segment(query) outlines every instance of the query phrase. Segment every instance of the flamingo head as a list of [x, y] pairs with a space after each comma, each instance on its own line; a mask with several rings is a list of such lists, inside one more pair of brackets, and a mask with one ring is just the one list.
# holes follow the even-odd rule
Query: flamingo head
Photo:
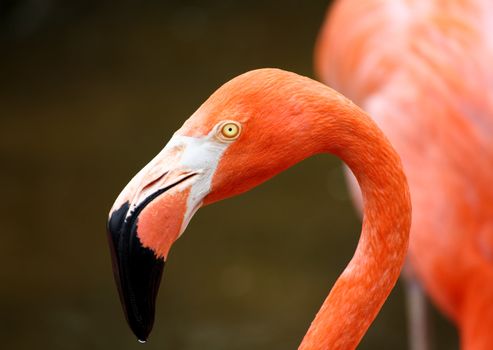
[[120, 194], [110, 212], [108, 223], [108, 231], [115, 277], [128, 323], [140, 341], [145, 341], [150, 333], [154, 319], [155, 301], [165, 261], [172, 245], [183, 232], [194, 214], [202, 206], [247, 191], [316, 151], [311, 148], [311, 126], [308, 121], [301, 125], [294, 115], [303, 113], [311, 105], [306, 102], [302, 105], [298, 97], [303, 90], [307, 79], [291, 73], [273, 69], [263, 69], [244, 74], [225, 84], [210, 97], [184, 124], [172, 137], [161, 152], [133, 178]]

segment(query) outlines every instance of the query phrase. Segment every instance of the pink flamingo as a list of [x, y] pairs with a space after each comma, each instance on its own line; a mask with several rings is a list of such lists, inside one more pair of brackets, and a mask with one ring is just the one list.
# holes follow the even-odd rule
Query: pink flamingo
[[117, 199], [110, 212], [108, 228], [115, 275], [121, 299], [129, 325], [140, 340], [145, 342], [153, 325], [155, 300], [164, 264], [172, 244], [183, 232], [194, 213], [202, 206], [245, 192], [309, 156], [320, 153], [332, 153], [341, 158], [352, 170], [360, 184], [364, 199], [364, 217], [360, 241], [351, 261], [336, 282], [310, 327], [299, 348], [305, 350], [328, 349], [354, 349], [377, 314], [397, 280], [406, 255], [411, 218], [411, 209], [407, 183], [401, 167], [400, 159], [376, 124], [358, 107], [331, 88], [302, 76], [276, 69], [263, 69], [246, 73], [223, 85], [196, 111], [174, 135], [164, 149], [132, 179]]
[[[350, 97], [371, 115], [389, 138], [403, 160], [412, 195], [413, 217], [409, 257], [412, 275], [417, 277], [435, 303], [459, 328], [462, 348], [476, 350], [493, 349], [493, 194], [491, 183], [493, 175], [493, 2], [486, 0], [366, 0], [340, 0], [331, 10], [319, 37], [316, 53], [316, 68], [322, 80]], [[413, 291], [410, 311], [418, 311], [412, 323], [419, 326], [411, 339], [416, 341], [414, 349], [425, 348], [426, 329], [419, 306], [424, 303]]]

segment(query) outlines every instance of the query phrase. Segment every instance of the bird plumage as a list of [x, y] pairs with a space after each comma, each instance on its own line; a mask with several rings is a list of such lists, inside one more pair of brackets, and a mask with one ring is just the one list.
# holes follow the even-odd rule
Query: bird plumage
[[389, 138], [401, 156], [410, 185], [413, 205], [413, 217], [409, 256], [412, 266], [434, 301], [459, 327], [464, 349], [493, 349], [493, 336], [487, 326], [493, 323], [493, 247], [493, 127], [493, 3], [486, 0], [451, 1], [437, 0], [339, 0], [331, 9], [319, 38], [316, 51], [316, 68], [321, 79], [350, 97], [371, 115]]

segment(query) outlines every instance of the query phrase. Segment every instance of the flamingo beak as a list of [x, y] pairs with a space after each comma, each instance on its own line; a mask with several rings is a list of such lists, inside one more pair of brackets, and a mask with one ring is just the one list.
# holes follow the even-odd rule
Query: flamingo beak
[[205, 140], [175, 135], [161, 152], [131, 180], [119, 196], [110, 212], [107, 229], [114, 274], [120, 298], [128, 324], [140, 342], [145, 342], [151, 332], [154, 321], [156, 299], [166, 258], [172, 245], [185, 229], [190, 219], [202, 204], [203, 199], [209, 192], [211, 175], [213, 170], [211, 156], [215, 159], [217, 155], [216, 147], [211, 147], [211, 143]]
[[169, 175], [166, 183], [152, 190], [148, 186], [146, 195], [137, 205], [126, 202], [119, 208], [111, 212], [107, 227], [114, 274], [118, 289], [120, 298], [128, 323], [138, 339], [142, 342], [146, 341], [153, 325], [156, 299], [165, 262], [165, 256], [172, 244], [179, 236], [186, 212], [185, 208], [188, 197], [189, 188], [184, 182], [196, 175], [193, 173], [178, 177]]

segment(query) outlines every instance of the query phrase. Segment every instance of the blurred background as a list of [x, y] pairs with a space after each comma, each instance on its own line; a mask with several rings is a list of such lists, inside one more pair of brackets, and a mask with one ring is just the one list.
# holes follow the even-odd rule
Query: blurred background
[[[312, 77], [312, 50], [328, 4], [327, 0], [190, 1], [4, 0], [0, 2], [0, 111], [1, 211], [2, 233], [0, 237], [0, 337], [3, 349], [232, 349], [296, 349], [333, 282], [352, 256], [359, 235], [360, 223], [346, 191], [340, 163], [335, 157], [321, 156], [309, 159], [245, 195], [200, 210], [171, 252], [161, 288], [154, 330], [147, 345], [138, 344], [125, 322], [114, 283], [104, 227], [109, 209], [125, 183], [163, 147], [172, 134], [217, 87], [238, 74], [259, 67], [278, 67]], [[399, 283], [359, 348], [364, 349], [402, 349], [407, 346], [403, 290]], [[434, 311], [433, 316], [437, 349], [457, 349], [457, 338], [450, 324]]]

